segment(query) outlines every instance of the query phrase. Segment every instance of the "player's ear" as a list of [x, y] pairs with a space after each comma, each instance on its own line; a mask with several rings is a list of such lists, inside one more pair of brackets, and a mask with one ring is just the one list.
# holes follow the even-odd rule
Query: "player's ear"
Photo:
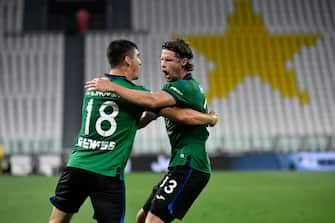
[[182, 66], [186, 66], [188, 62], [188, 59], [187, 58], [183, 58], [182, 60], [181, 58], [181, 64]]
[[126, 66], [130, 66], [131, 62], [130, 58], [127, 54], [124, 58], [124, 62]]

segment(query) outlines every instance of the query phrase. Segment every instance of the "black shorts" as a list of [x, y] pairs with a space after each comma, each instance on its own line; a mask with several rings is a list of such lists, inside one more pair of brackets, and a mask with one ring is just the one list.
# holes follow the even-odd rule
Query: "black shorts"
[[125, 211], [125, 192], [124, 181], [120, 180], [119, 177], [110, 177], [101, 175], [81, 169], [71, 167], [67, 167], [60, 178], [56, 187], [55, 196], [50, 198], [51, 203], [60, 210], [69, 213], [76, 213], [87, 197], [90, 197], [94, 212], [94, 218], [99, 222], [105, 222], [118, 223], [123, 222]]
[[171, 222], [174, 218], [182, 219], [195, 200], [208, 182], [211, 174], [204, 173], [193, 169], [188, 166], [179, 166], [177, 167], [171, 168], [161, 181], [154, 187], [151, 194], [143, 207], [144, 211], [151, 212], [157, 216], [165, 222]]

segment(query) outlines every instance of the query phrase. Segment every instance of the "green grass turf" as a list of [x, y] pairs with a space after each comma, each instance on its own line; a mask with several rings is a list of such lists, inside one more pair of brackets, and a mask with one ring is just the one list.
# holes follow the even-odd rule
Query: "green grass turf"
[[[263, 223], [335, 223], [335, 172], [214, 172], [208, 185], [188, 213], [183, 222], [188, 223]], [[29, 176], [25, 177], [0, 176], [0, 223], [18, 223], [25, 222], [38, 223], [47, 222], [52, 207], [49, 203], [48, 199], [53, 193], [58, 177]], [[153, 184], [161, 178], [163, 174], [141, 173], [133, 173], [126, 176], [127, 191], [127, 201], [126, 222], [133, 222], [137, 211], [142, 205], [149, 193]], [[79, 213], [75, 215], [72, 222], [77, 223], [93, 222], [91, 205], [87, 200]]]

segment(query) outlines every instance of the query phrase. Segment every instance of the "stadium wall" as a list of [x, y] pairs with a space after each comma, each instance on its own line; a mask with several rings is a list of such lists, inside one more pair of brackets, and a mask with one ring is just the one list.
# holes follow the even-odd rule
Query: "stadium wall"
[[[257, 154], [223, 155], [219, 155], [211, 157], [212, 169], [214, 171], [226, 171], [230, 170], [239, 171], [267, 171], [271, 170], [290, 171], [335, 171], [335, 152], [317, 152], [319, 153], [295, 152], [297, 153], [275, 154], [271, 153], [265, 154]], [[17, 175], [21, 176], [26, 175], [47, 175], [45, 176], [59, 175], [65, 166], [66, 165], [68, 153], [58, 155], [47, 153], [49, 154], [29, 155], [25, 154], [11, 155], [6, 155], [2, 164], [3, 174], [12, 175]], [[127, 163], [126, 172], [166, 172], [169, 161], [169, 156], [162, 154], [147, 154], [149, 155], [132, 156]]]

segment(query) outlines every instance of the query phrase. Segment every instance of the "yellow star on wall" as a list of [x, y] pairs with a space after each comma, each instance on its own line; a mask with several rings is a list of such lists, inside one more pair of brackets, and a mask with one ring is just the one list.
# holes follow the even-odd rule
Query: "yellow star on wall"
[[300, 90], [298, 86], [294, 70], [285, 68], [285, 63], [291, 59], [301, 48], [314, 45], [320, 34], [297, 34], [293, 33], [287, 34], [270, 34], [266, 29], [260, 16], [253, 14], [249, 0], [237, 0], [236, 7], [236, 12], [228, 17], [228, 24], [226, 32], [222, 35], [218, 35], [182, 36], [188, 40], [198, 53], [203, 54], [207, 59], [215, 64], [215, 69], [208, 72], [209, 86], [209, 91], [206, 93], [209, 104], [214, 98], [227, 98], [246, 77], [253, 77], [257, 76], [261, 79], [263, 83], [270, 84], [274, 90], [279, 91], [282, 96], [290, 98], [298, 97], [301, 104], [308, 104], [309, 100], [308, 92], [304, 89]]

